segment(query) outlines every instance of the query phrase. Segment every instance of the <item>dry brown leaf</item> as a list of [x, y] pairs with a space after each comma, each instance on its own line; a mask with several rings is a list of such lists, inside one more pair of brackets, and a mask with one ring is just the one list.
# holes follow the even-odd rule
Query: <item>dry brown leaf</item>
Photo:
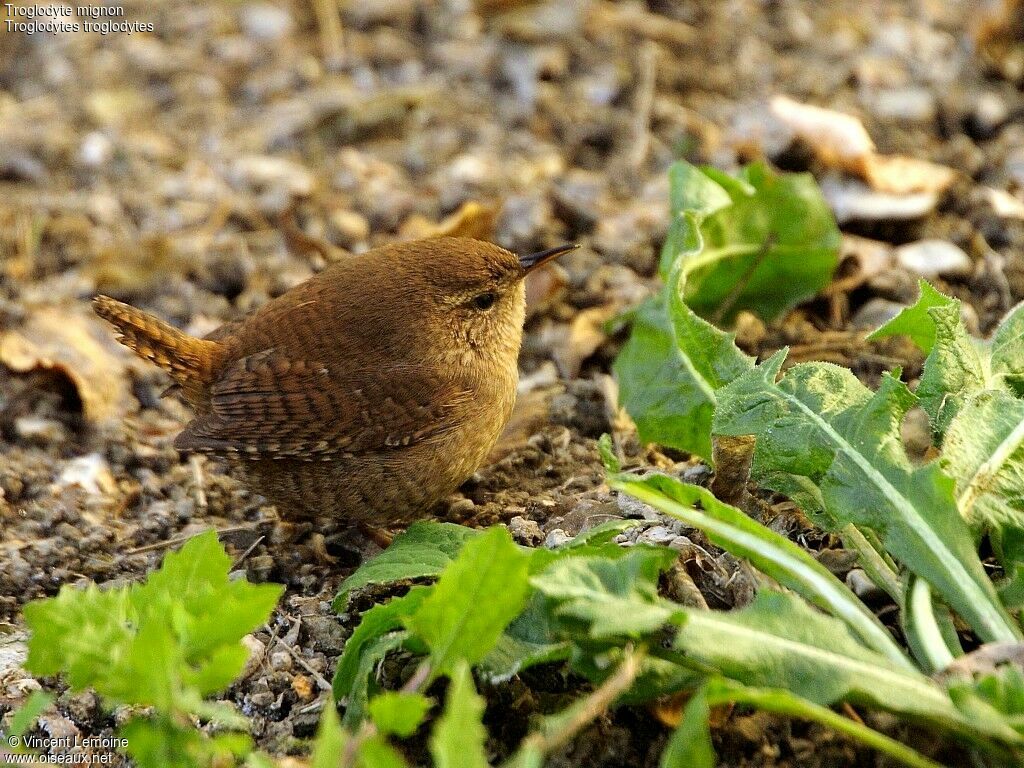
[[492, 239], [497, 213], [493, 206], [485, 205], [475, 201], [467, 201], [457, 210], [437, 224], [419, 214], [413, 214], [402, 223], [399, 233], [403, 239], [416, 239], [445, 236], [458, 237], [467, 237], [484, 240]]
[[127, 370], [133, 363], [126, 350], [116, 343], [111, 332], [88, 308], [81, 305], [72, 305], [65, 307], [47, 307], [36, 310], [20, 328], [6, 332], [0, 338], [0, 362], [13, 371], [21, 373], [42, 369], [54, 371], [68, 378], [74, 386], [80, 398], [86, 419], [95, 424], [122, 417], [138, 407], [128, 380]]
[[616, 303], [582, 310], [576, 315], [554, 346], [552, 356], [562, 375], [570, 379], [577, 377], [584, 360], [594, 353], [607, 337], [604, 328], [606, 322], [616, 316], [622, 308]]
[[549, 263], [531, 272], [526, 279], [526, 312], [528, 318], [543, 314], [554, 305], [565, 295], [568, 284], [568, 274], [561, 266], [553, 262]]
[[925, 192], [940, 193], [946, 190], [956, 178], [955, 171], [947, 167], [912, 157], [879, 155], [865, 127], [858, 118], [838, 111], [801, 103], [785, 96], [774, 96], [768, 104], [772, 114], [799, 138], [809, 145], [822, 164], [862, 177], [875, 191], [903, 195]]
[[948, 167], [915, 158], [900, 156], [871, 155], [866, 159], [863, 174], [864, 179], [875, 189], [882, 192], [904, 195], [922, 192], [940, 193], [945, 191], [956, 179], [956, 172]]
[[875, 146], [860, 120], [853, 116], [833, 110], [801, 103], [785, 96], [774, 96], [769, 105], [773, 115], [786, 125], [795, 135], [812, 147], [821, 162], [831, 167], [839, 168], [859, 175], [863, 174], [865, 159], [875, 153]]

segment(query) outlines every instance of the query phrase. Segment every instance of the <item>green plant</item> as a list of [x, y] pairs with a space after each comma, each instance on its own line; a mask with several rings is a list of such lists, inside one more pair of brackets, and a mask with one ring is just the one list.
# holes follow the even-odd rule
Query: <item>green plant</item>
[[[889, 712], [940, 731], [974, 750], [977, 764], [1010, 765], [1024, 759], [1024, 678], [1014, 666], [975, 676], [953, 661], [965, 656], [961, 642], [1017, 644], [1023, 635], [1015, 611], [1024, 592], [1021, 574], [1024, 438], [1024, 344], [1019, 310], [1012, 311], [989, 344], [970, 338], [959, 319], [959, 305], [922, 283], [922, 300], [876, 334], [908, 333], [929, 355], [916, 394], [891, 374], [872, 392], [843, 367], [810, 362], [784, 370], [786, 350], [757, 365], [706, 317], [727, 318], [741, 307], [771, 317], [824, 285], [834, 266], [838, 233], [809, 178], [776, 176], [757, 165], [736, 178], [679, 163], [671, 172], [674, 220], [662, 259], [663, 293], [630, 315], [632, 336], [616, 363], [624, 403], [645, 437], [711, 459], [713, 440], [755, 436], [751, 482], [794, 499], [816, 524], [840, 537], [899, 608], [905, 644], [807, 551], [700, 488], [657, 473], [643, 476], [623, 471], [607, 438], [601, 446], [612, 486], [705, 533], [714, 544], [751, 563], [763, 577], [752, 604], [730, 613], [682, 606], [659, 594], [658, 577], [676, 560], [674, 551], [644, 545], [625, 549], [611, 541], [620, 525], [586, 533], [557, 549], [516, 549], [505, 539], [505, 559], [474, 552], [478, 540], [500, 536], [427, 523], [414, 526], [375, 563], [370, 562], [343, 584], [337, 605], [343, 609], [350, 591], [368, 584], [440, 577], [436, 585], [419, 585], [364, 614], [338, 665], [334, 694], [346, 704], [347, 733], [383, 733], [372, 714], [381, 693], [374, 671], [383, 658], [399, 649], [425, 658], [405, 689], [418, 691], [442, 670], [454, 677], [449, 696], [463, 696], [469, 666], [483, 683], [495, 683], [538, 663], [561, 663], [594, 686], [567, 709], [544, 718], [505, 764], [532, 767], [609, 705], [648, 701], [667, 692], [692, 691], [690, 702], [662, 757], [663, 767], [714, 765], [707, 717], [710, 706], [732, 702], [820, 722], [912, 766], [935, 766], [931, 759], [831, 707], [843, 702]], [[920, 404], [929, 414], [941, 457], [918, 467], [906, 455], [898, 432], [905, 413]], [[460, 711], [473, 758], [464, 764], [483, 765], [479, 708], [450, 701], [445, 711]], [[976, 546], [983, 537], [991, 541], [1007, 576], [998, 585], [987, 575]], [[456, 619], [461, 627], [490, 622], [467, 649], [445, 642]], [[500, 579], [488, 571], [479, 578], [503, 586], [481, 602], [474, 569], [502, 562]]]
[[[168, 553], [161, 568], [151, 574], [145, 583], [107, 589], [91, 584], [82, 590], [65, 585], [56, 597], [26, 604], [24, 612], [31, 634], [26, 669], [38, 675], [64, 674], [74, 691], [92, 687], [109, 704], [125, 704], [139, 709], [118, 733], [128, 741], [127, 749], [139, 766], [200, 766], [251, 755], [252, 747], [245, 718], [226, 705], [209, 701], [208, 697], [225, 689], [241, 672], [248, 656], [240, 638], [266, 622], [284, 587], [229, 580], [230, 559], [212, 531], [190, 539], [178, 552]], [[216, 723], [223, 731], [207, 737], [193, 726], [194, 719]]]

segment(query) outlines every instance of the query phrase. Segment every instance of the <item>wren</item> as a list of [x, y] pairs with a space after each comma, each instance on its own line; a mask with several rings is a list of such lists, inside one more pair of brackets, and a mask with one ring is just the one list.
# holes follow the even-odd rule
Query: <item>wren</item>
[[576, 246], [568, 245], [521, 257], [495, 245], [467, 238], [442, 237], [388, 245], [341, 260], [235, 322], [228, 322], [200, 340], [136, 308], [102, 295], [94, 299], [94, 310], [117, 329], [119, 341], [167, 372], [195, 415], [173, 442], [177, 449], [225, 456], [246, 482], [287, 516], [340, 516], [347, 524], [378, 525], [405, 522], [428, 514], [431, 506], [450, 494], [481, 465], [511, 415], [515, 399], [525, 306], [524, 278], [533, 269]]

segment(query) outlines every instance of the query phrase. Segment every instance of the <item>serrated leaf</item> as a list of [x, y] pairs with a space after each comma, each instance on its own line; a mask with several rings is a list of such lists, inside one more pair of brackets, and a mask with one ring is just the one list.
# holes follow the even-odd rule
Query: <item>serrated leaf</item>
[[493, 527], [465, 544], [458, 556], [443, 572], [433, 589], [414, 614], [403, 621], [409, 629], [430, 648], [432, 671], [435, 675], [449, 674], [461, 660], [473, 665], [483, 659], [494, 646], [502, 632], [523, 607], [528, 590], [528, 556], [517, 548], [506, 529]]
[[188, 540], [179, 552], [168, 553], [160, 569], [150, 574], [146, 583], [102, 591], [93, 584], [83, 590], [63, 587], [57, 597], [27, 604], [23, 612], [32, 631], [27, 667], [38, 674], [66, 673], [73, 688], [91, 687], [120, 703], [146, 705], [169, 711], [188, 706], [198, 707], [204, 696], [224, 689], [240, 672], [246, 656], [239, 639], [266, 621], [283, 590], [280, 585], [256, 585], [228, 579], [230, 561], [212, 530]]
[[414, 614], [433, 587], [416, 586], [410, 589], [408, 594], [374, 606], [365, 612], [351, 636], [347, 639], [336, 669], [332, 685], [334, 697], [340, 701], [350, 694], [355, 683], [362, 653], [371, 644], [379, 638], [403, 627], [403, 620]]
[[480, 531], [455, 524], [430, 521], [421, 521], [413, 524], [404, 532], [396, 537], [389, 547], [373, 559], [363, 564], [341, 584], [333, 605], [337, 612], [344, 611], [350, 591], [372, 584], [383, 584], [404, 580], [436, 576], [454, 559], [467, 541], [480, 535]]
[[468, 663], [460, 662], [453, 667], [443, 714], [436, 724], [429, 740], [429, 747], [435, 768], [489, 768], [485, 747], [487, 735], [482, 722], [485, 705], [484, 701], [476, 691]]
[[715, 391], [752, 366], [752, 360], [736, 347], [733, 335], [725, 333], [699, 317], [682, 301], [680, 294], [686, 278], [680, 267], [671, 274], [662, 296], [641, 306], [635, 314], [631, 336], [612, 366], [619, 382], [621, 403], [636, 423], [642, 442], [653, 442], [696, 454], [710, 461], [712, 456], [710, 430], [716, 399]]
[[934, 307], [959, 306], [959, 303], [941, 293], [925, 280], [919, 280], [919, 298], [914, 304], [901, 310], [898, 314], [866, 337], [869, 341], [897, 335], [906, 335], [926, 354], [932, 350], [935, 342], [935, 323], [928, 311]]
[[899, 426], [905, 412], [914, 404], [914, 397], [902, 383], [886, 375], [878, 392], [872, 394], [847, 370], [821, 362], [794, 366], [775, 384], [785, 355], [783, 351], [721, 390], [714, 428], [717, 434], [757, 436], [753, 472], [767, 487], [775, 487], [779, 474], [809, 478], [821, 491], [824, 507], [836, 526], [850, 523], [876, 530], [890, 553], [927, 582], [985, 639], [1016, 639], [1021, 632], [1001, 606], [974, 548], [972, 540], [953, 499], [953, 481], [934, 463], [916, 469], [911, 466], [900, 440]]
[[381, 733], [406, 738], [412, 735], [422, 723], [433, 704], [432, 700], [419, 693], [386, 691], [370, 700], [368, 707], [370, 718]]
[[665, 624], [673, 614], [673, 607], [657, 597], [657, 576], [675, 561], [677, 553], [669, 548], [635, 547], [616, 560], [593, 556], [560, 560], [531, 579], [531, 583], [545, 596], [557, 602], [556, 615], [574, 619], [587, 627], [591, 637], [600, 638], [615, 636], [637, 637], [655, 631]]
[[963, 406], [947, 430], [943, 444], [941, 464], [956, 482], [957, 504], [961, 514], [976, 533], [1008, 527], [1024, 530], [1024, 402], [1002, 392], [989, 391], [978, 394]]
[[[688, 189], [699, 188], [700, 195], [670, 194], [673, 199], [691, 207], [673, 210], [674, 217], [661, 261], [662, 276], [670, 274], [677, 258], [684, 260], [688, 277], [685, 294], [688, 305], [704, 316], [730, 300], [727, 322], [739, 309], [748, 309], [769, 320], [801, 301], [813, 296], [828, 283], [837, 264], [841, 237], [830, 210], [810, 174], [777, 174], [759, 162], [746, 167], [737, 180], [710, 169], [696, 169], [679, 162], [670, 175], [670, 185], [685, 182]], [[710, 193], [715, 187], [726, 194], [732, 203], [724, 206], [719, 192]], [[707, 182], [697, 183], [696, 172], [708, 177]]]

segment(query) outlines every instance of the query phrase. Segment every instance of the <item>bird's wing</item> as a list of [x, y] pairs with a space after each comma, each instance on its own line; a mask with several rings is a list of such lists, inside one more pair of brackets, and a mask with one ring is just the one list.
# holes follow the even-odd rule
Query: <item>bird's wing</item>
[[304, 460], [329, 460], [340, 456], [394, 449], [434, 437], [456, 426], [451, 412], [474, 398], [471, 391], [413, 366], [388, 376], [379, 371], [335, 370], [319, 362], [292, 359], [271, 349], [245, 357], [232, 364], [211, 388], [211, 408], [195, 418], [175, 440], [174, 446], [183, 450], [237, 454], [257, 458], [294, 458]]

